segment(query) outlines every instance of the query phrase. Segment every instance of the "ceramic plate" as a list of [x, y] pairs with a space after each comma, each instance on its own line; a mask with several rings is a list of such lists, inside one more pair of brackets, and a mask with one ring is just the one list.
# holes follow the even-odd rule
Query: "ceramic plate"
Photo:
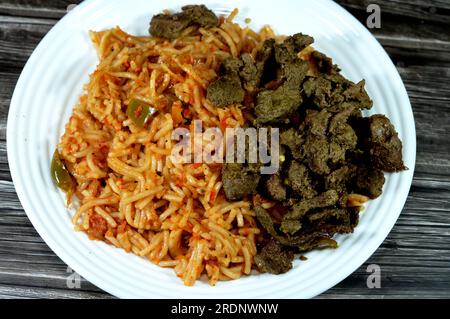
[[341, 68], [344, 75], [354, 81], [365, 78], [367, 91], [374, 101], [374, 106], [370, 112], [386, 114], [395, 126], [403, 143], [404, 160], [409, 169], [399, 174], [387, 174], [382, 196], [368, 204], [354, 233], [347, 236], [337, 236], [340, 248], [307, 253], [308, 261], [295, 261], [294, 269], [283, 275], [256, 274], [233, 281], [219, 283], [213, 288], [205, 281], [199, 281], [194, 287], [185, 287], [171, 269], [160, 268], [143, 259], [101, 242], [90, 241], [84, 233], [74, 233], [70, 218], [73, 212], [66, 209], [63, 193], [54, 186], [49, 173], [52, 154], [75, 104], [97, 63], [96, 53], [88, 36], [88, 30], [101, 30], [119, 25], [127, 32], [139, 35], [147, 35], [150, 18], [164, 9], [176, 10], [195, 1], [130, 0], [88, 0], [79, 5], [58, 22], [37, 47], [24, 68], [13, 95], [8, 118], [7, 135], [8, 158], [12, 176], [20, 200], [31, 222], [45, 241], [60, 258], [83, 277], [104, 290], [118, 297], [177, 298], [306, 298], [315, 296], [332, 287], [352, 273], [371, 256], [387, 236], [402, 210], [411, 184], [415, 162], [416, 135], [413, 116], [408, 97], [400, 77], [385, 51], [365, 27], [335, 2], [324, 0], [284, 1], [252, 0], [218, 1], [203, 0], [203, 3], [219, 14], [228, 14], [236, 6], [240, 12], [236, 21], [243, 24], [245, 18], [251, 18], [250, 26], [257, 29], [268, 23], [279, 34], [305, 33], [315, 37], [314, 47], [332, 57]]

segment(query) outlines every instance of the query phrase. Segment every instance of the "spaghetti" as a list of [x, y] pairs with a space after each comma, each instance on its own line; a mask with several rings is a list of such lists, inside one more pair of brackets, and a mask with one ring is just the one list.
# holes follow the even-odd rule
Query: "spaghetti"
[[[174, 143], [170, 136], [175, 128], [182, 126], [192, 130], [191, 120], [202, 119], [204, 127], [235, 127], [244, 125], [245, 117], [237, 104], [218, 109], [205, 98], [207, 85], [216, 78], [221, 61], [226, 57], [249, 53], [254, 56], [264, 40], [275, 36], [269, 27], [265, 27], [258, 33], [234, 23], [235, 9], [228, 18], [221, 18], [219, 26], [208, 30], [196, 27], [188, 27], [180, 37], [172, 41], [151, 37], [132, 36], [119, 28], [89, 33], [98, 54], [99, 63], [76, 106], [58, 146], [58, 153], [75, 181], [74, 193], [80, 204], [72, 220], [76, 230], [86, 232], [90, 238], [103, 241], [143, 257], [162, 267], [171, 267], [186, 285], [192, 285], [205, 273], [212, 285], [221, 280], [236, 279], [251, 272], [256, 251], [256, 236], [260, 233], [248, 201], [228, 202], [223, 194], [220, 176], [221, 164], [181, 164], [172, 162], [170, 156]], [[156, 111], [141, 128], [127, 114], [127, 108], [134, 99], [150, 105]]]

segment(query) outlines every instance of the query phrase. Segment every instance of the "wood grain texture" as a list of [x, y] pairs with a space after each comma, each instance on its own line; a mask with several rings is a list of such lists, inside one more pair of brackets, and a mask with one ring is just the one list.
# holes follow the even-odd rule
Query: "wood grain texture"
[[[340, 0], [338, 1], [364, 24], [368, 15], [366, 8], [369, 3], [379, 4], [382, 11], [382, 28], [370, 30], [385, 48], [396, 66], [406, 86], [413, 108], [417, 133], [417, 160], [414, 179], [404, 210], [387, 239], [370, 259], [349, 277], [317, 298], [381, 298], [450, 297], [450, 81], [450, 0], [382, 0]], [[14, 189], [8, 166], [5, 140], [8, 108], [15, 84], [26, 61], [40, 40], [66, 11], [68, 6], [80, 1], [52, 0], [0, 0], [0, 298], [109, 298], [112, 297], [82, 278], [80, 289], [69, 289], [66, 282], [71, 274], [66, 265], [49, 249], [36, 232], [23, 211]], [[366, 270], [371, 263], [381, 266], [381, 289], [367, 289], [366, 282], [368, 274]]]

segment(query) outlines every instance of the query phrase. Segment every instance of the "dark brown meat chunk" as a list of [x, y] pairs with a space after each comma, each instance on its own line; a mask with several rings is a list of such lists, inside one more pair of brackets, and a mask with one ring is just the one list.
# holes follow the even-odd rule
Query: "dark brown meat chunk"
[[304, 122], [308, 127], [308, 133], [319, 136], [325, 136], [328, 130], [329, 122], [331, 114], [325, 110], [318, 111], [309, 109], [306, 110], [306, 114]]
[[304, 146], [304, 150], [306, 157], [306, 161], [310, 169], [315, 173], [321, 175], [327, 174], [331, 171], [328, 165], [328, 160], [330, 157], [330, 145], [327, 138], [324, 136], [320, 136], [311, 134], [307, 136]]
[[[274, 90], [264, 90], [257, 95], [255, 111], [256, 119], [256, 124], [277, 123], [286, 121], [294, 112], [302, 102], [300, 91], [301, 85], [305, 78], [309, 67], [307, 62], [299, 60], [297, 56], [298, 52], [308, 45], [312, 43], [313, 39], [307, 35], [297, 34], [287, 38], [282, 44], [277, 44], [273, 41], [266, 41], [256, 57], [257, 62], [256, 67], [259, 74], [266, 73], [268, 63], [277, 65], [281, 68], [283, 84]], [[273, 53], [275, 57], [275, 61], [273, 61]], [[261, 69], [260, 65], [265, 65]]]
[[310, 78], [303, 83], [303, 89], [306, 96], [310, 99], [313, 104], [319, 108], [326, 108], [330, 106], [330, 102], [329, 101], [332, 94], [332, 82], [323, 77], [319, 77], [317, 78]]
[[299, 252], [304, 252], [309, 251], [315, 249], [336, 249], [338, 246], [337, 242], [333, 239], [332, 239], [330, 235], [326, 233], [317, 232], [307, 236], [308, 240], [298, 245], [297, 248]]
[[182, 7], [182, 14], [190, 18], [192, 24], [197, 25], [201, 27], [207, 28], [211, 28], [217, 26], [219, 22], [218, 17], [214, 13], [214, 12], [209, 9], [204, 5], [187, 5]]
[[309, 63], [301, 60], [298, 57], [298, 53], [313, 42], [313, 38], [299, 33], [285, 39], [282, 44], [274, 44], [275, 52], [275, 59], [281, 70], [281, 77], [285, 80], [284, 85], [292, 89], [299, 90], [304, 80], [309, 69]]
[[334, 115], [330, 122], [329, 128], [330, 146], [330, 159], [332, 164], [341, 163], [345, 163], [346, 156], [346, 152], [355, 148], [357, 143], [357, 137], [355, 132], [351, 126], [347, 123], [349, 118], [353, 113], [353, 107], [348, 107]]
[[368, 143], [372, 165], [377, 168], [387, 172], [395, 172], [405, 170], [405, 168], [402, 157], [402, 144], [395, 129], [387, 117], [383, 115], [377, 114], [368, 118], [369, 132], [369, 138]]
[[297, 109], [301, 103], [301, 99], [300, 92], [289, 88], [285, 86], [281, 86], [275, 90], [264, 90], [257, 95], [255, 110], [256, 120], [256, 124], [276, 123], [285, 122]]
[[341, 208], [327, 208], [309, 215], [307, 217], [310, 223], [315, 225], [314, 227], [318, 228], [327, 233], [331, 236], [337, 233], [351, 233], [356, 225], [358, 221], [359, 215], [357, 211], [353, 209]]
[[336, 164], [337, 163], [343, 163], [345, 162], [345, 158], [346, 152], [347, 149], [338, 143], [333, 141], [329, 143], [329, 158], [331, 162], [332, 163]]
[[317, 69], [318, 72], [326, 74], [330, 74], [338, 68], [333, 65], [332, 59], [328, 57], [324, 54], [318, 51], [314, 51], [311, 55], [311, 61], [314, 65], [315, 69]]
[[338, 106], [344, 102], [349, 103], [356, 108], [363, 109], [370, 109], [373, 103], [364, 88], [365, 82], [363, 80], [356, 84], [346, 79], [338, 73], [334, 73], [330, 75], [321, 75], [315, 78], [310, 78], [303, 83], [303, 88], [306, 96], [319, 108], [330, 108]]
[[298, 235], [291, 236], [278, 234], [276, 230], [272, 219], [269, 213], [265, 209], [260, 206], [256, 206], [254, 210], [258, 221], [267, 232], [280, 244], [284, 246], [297, 248], [300, 251], [305, 251], [317, 248], [336, 248], [337, 244], [330, 236], [327, 232], [317, 228], [310, 228], [300, 231]]
[[266, 182], [266, 190], [268, 195], [273, 199], [278, 201], [282, 201], [286, 200], [286, 196], [287, 192], [285, 185], [283, 184], [283, 180], [279, 174], [274, 174], [270, 176]]
[[259, 254], [257, 254], [254, 258], [255, 263], [259, 271], [274, 274], [279, 274], [284, 273], [288, 271], [292, 268], [292, 262], [294, 258], [294, 255], [292, 251], [285, 248], [275, 241], [271, 240], [264, 247]]
[[287, 38], [280, 44], [275, 44], [275, 58], [278, 63], [282, 65], [288, 63], [292, 62], [297, 59], [298, 53], [305, 48], [314, 42], [313, 38], [307, 35], [305, 35], [298, 33]]
[[345, 101], [350, 102], [356, 102], [360, 109], [369, 109], [373, 106], [373, 102], [370, 98], [365, 89], [365, 80], [362, 80], [356, 84], [351, 83], [346, 89], [343, 93], [344, 98], [345, 96]]
[[342, 128], [346, 126], [344, 125], [347, 124], [349, 118], [353, 113], [354, 108], [351, 106], [345, 108], [333, 115], [332, 119], [330, 120], [329, 131], [330, 133], [335, 135], [339, 133], [345, 129]]
[[258, 70], [255, 64], [255, 62], [250, 54], [246, 53], [245, 53], [241, 55], [241, 58], [243, 65], [241, 69], [239, 74], [243, 81], [249, 85], [256, 86], [258, 86], [257, 85], [259, 81], [258, 74]]
[[229, 57], [225, 59], [224, 59], [221, 64], [221, 75], [232, 74], [238, 74], [240, 70], [243, 65], [243, 63], [240, 59], [233, 57]]
[[338, 193], [334, 190], [329, 190], [324, 192], [317, 196], [308, 200], [305, 200], [293, 206], [292, 216], [290, 213], [289, 215], [290, 219], [292, 217], [294, 218], [298, 214], [304, 209], [309, 210], [313, 208], [322, 208], [335, 205], [339, 198]]
[[308, 35], [306, 35], [301, 33], [297, 33], [291, 36], [290, 36], [286, 39], [285, 39], [283, 43], [293, 48], [293, 50], [297, 52], [297, 53], [301, 51], [314, 42], [314, 38]]
[[325, 177], [325, 189], [333, 189], [340, 193], [347, 191], [347, 186], [353, 179], [355, 175], [356, 168], [352, 166], [344, 166], [335, 170], [331, 173]]
[[224, 107], [234, 103], [241, 103], [244, 99], [245, 92], [242, 87], [240, 79], [238, 75], [233, 73], [231, 73], [220, 77], [209, 85], [207, 89], [207, 99], [217, 106]]
[[220, 68], [220, 76], [207, 87], [207, 99], [208, 99], [217, 106], [224, 107], [234, 103], [239, 103], [243, 102], [245, 94], [239, 75], [240, 70], [244, 64], [240, 59], [233, 57], [228, 57], [222, 61]]
[[282, 224], [281, 222], [280, 230], [284, 233], [290, 235], [294, 234], [302, 228], [302, 224], [300, 220], [301, 219], [283, 219]]
[[308, 71], [309, 67], [308, 63], [297, 59], [293, 62], [288, 63], [283, 65], [282, 72], [282, 76], [285, 80], [285, 85], [293, 89], [299, 90], [305, 78]]
[[361, 166], [356, 169], [354, 184], [353, 187], [356, 192], [367, 196], [372, 199], [376, 198], [382, 194], [382, 188], [385, 182], [385, 178], [383, 172], [379, 169]]
[[288, 130], [281, 132], [280, 137], [280, 145], [282, 145], [287, 146], [290, 152], [290, 153], [294, 159], [299, 160], [303, 158], [303, 154], [301, 146], [302, 146], [304, 142], [304, 138], [303, 137], [298, 130], [297, 130], [293, 128], [288, 129]]
[[291, 188], [294, 192], [296, 194], [304, 198], [308, 199], [313, 197], [318, 193], [314, 190], [312, 179], [310, 175], [309, 170], [303, 165], [295, 161], [292, 161], [289, 166], [287, 172], [287, 183]]
[[181, 12], [173, 14], [159, 14], [152, 17], [149, 30], [151, 35], [169, 39], [174, 39], [180, 36], [183, 31], [189, 26], [194, 25], [201, 27], [210, 28], [218, 25], [219, 20], [215, 14], [204, 5], [189, 5], [183, 7]]
[[333, 206], [338, 202], [339, 198], [338, 193], [334, 190], [329, 190], [313, 198], [302, 200], [298, 203], [294, 205], [288, 213], [284, 215], [281, 226], [282, 231], [289, 234], [293, 234], [298, 231], [301, 227], [300, 219], [308, 212], [313, 209], [319, 208], [323, 208]]
[[331, 136], [331, 140], [334, 142], [338, 143], [340, 146], [345, 148], [346, 150], [355, 148], [357, 143], [357, 137], [355, 132], [351, 126], [345, 123], [341, 127], [338, 133], [335, 134]]
[[260, 175], [251, 168], [244, 164], [232, 163], [228, 163], [223, 166], [222, 171], [222, 178], [223, 188], [227, 199], [233, 201], [239, 200], [248, 195], [254, 194], [259, 183]]
[[275, 43], [275, 39], [268, 39], [264, 41], [264, 42], [261, 48], [257, 53], [255, 59], [255, 64], [257, 71], [255, 81], [257, 85], [262, 85], [276, 78], [276, 69], [277, 65], [276, 65], [274, 49]]
[[356, 134], [350, 125], [346, 124], [343, 124], [339, 132], [334, 135], [330, 137], [331, 142], [330, 143], [330, 161], [335, 164], [338, 163], [345, 163], [346, 153], [349, 150], [354, 149], [357, 143], [357, 138]]
[[303, 130], [307, 132], [307, 134], [302, 151], [306, 158], [306, 162], [308, 166], [314, 173], [322, 175], [329, 173], [328, 160], [330, 157], [330, 144], [327, 135], [328, 125], [331, 114], [324, 110], [318, 111], [307, 109], [304, 123], [305, 127]]
[[189, 26], [190, 22], [188, 18], [178, 14], [173, 15], [163, 14], [157, 14], [151, 20], [149, 32], [153, 36], [170, 39], [174, 39], [179, 37], [184, 29], [185, 29]]

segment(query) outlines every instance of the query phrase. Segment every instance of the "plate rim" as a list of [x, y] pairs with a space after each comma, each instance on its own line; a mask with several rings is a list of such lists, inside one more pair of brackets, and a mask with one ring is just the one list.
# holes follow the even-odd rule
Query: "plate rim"
[[[97, 276], [69, 255], [65, 253], [63, 246], [53, 240], [46, 232], [45, 226], [37, 218], [38, 212], [34, 212], [22, 186], [18, 174], [18, 168], [10, 151], [17, 146], [12, 144], [13, 134], [10, 123], [13, 121], [10, 119], [17, 115], [20, 104], [20, 98], [18, 92], [20, 92], [25, 82], [25, 76], [29, 71], [29, 66], [34, 60], [35, 52], [45, 45], [50, 36], [57, 32], [60, 27], [70, 16], [73, 12], [69, 12], [57, 22], [42, 39], [33, 51], [22, 70], [13, 93], [8, 114], [6, 138], [7, 148], [7, 157], [13, 183], [19, 199], [24, 210], [37, 232], [53, 252], [66, 264], [87, 280], [107, 292], [118, 297], [128, 297], [105, 282], [100, 280]], [[402, 87], [400, 94], [403, 98], [406, 98], [408, 109], [411, 113], [412, 123], [408, 123], [414, 134], [415, 138], [411, 143], [410, 147], [413, 152], [413, 166], [409, 168], [410, 171], [408, 183], [408, 190], [401, 200], [401, 208], [391, 226], [384, 230], [383, 240], [376, 245], [374, 249], [365, 250], [359, 254], [361, 262], [358, 266], [348, 267], [347, 271], [342, 271], [331, 280], [332, 284], [327, 284], [328, 288], [318, 289], [312, 293], [310, 297], [316, 296], [333, 287], [347, 277], [367, 261], [384, 241], [391, 231], [403, 210], [411, 186], [415, 168], [416, 160], [416, 141], [417, 137], [415, 127], [415, 122], [409, 97], [404, 84], [397, 70], [396, 71], [396, 76]], [[320, 0], [321, 2], [332, 6], [348, 19], [359, 24], [360, 30], [370, 37], [379, 48], [382, 53], [391, 61], [393, 67], [395, 67], [387, 53], [376, 38], [352, 15], [346, 10], [338, 4], [330, 0]], [[93, 4], [94, 0], [86, 0], [77, 6], [76, 10], [84, 9]], [[163, 298], [154, 295], [152, 298]], [[239, 2], [236, 2], [236, 6], [239, 7]]]

